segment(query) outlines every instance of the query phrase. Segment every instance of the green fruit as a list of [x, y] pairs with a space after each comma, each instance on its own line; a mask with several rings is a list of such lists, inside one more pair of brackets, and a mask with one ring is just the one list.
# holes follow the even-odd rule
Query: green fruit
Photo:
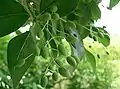
[[40, 55], [44, 58], [46, 58], [46, 60], [49, 56], [49, 51], [48, 47], [44, 46], [42, 47], [41, 48]]
[[67, 56], [67, 61], [71, 66], [75, 67], [76, 65], [76, 59], [75, 61], [74, 57], [70, 56], [68, 58]]
[[52, 5], [50, 9], [51, 12], [57, 12], [58, 8], [57, 5]]
[[56, 81], [58, 80], [58, 73], [56, 72], [55, 71], [52, 75], [53, 80]]
[[68, 28], [75, 29], [76, 28], [76, 24], [72, 21], [68, 21], [66, 24], [67, 29]]
[[22, 60], [18, 60], [16, 67], [21, 67], [25, 64], [25, 60], [23, 58]]
[[55, 20], [59, 20], [60, 17], [58, 13], [53, 13], [52, 15], [52, 19]]
[[99, 32], [99, 29], [96, 27], [92, 27], [92, 30], [95, 32]]
[[42, 87], [46, 87], [48, 83], [48, 78], [45, 76], [44, 75], [41, 79], [41, 85]]
[[49, 21], [51, 18], [51, 14], [47, 12], [43, 14], [40, 18], [41, 21]]
[[91, 38], [93, 38], [93, 36], [91, 32], [88, 36]]
[[61, 68], [63, 65], [63, 63], [58, 59], [56, 59], [55, 61]]
[[93, 40], [96, 41], [98, 40], [96, 36], [93, 36]]
[[44, 37], [44, 33], [41, 29], [41, 31], [39, 31], [37, 35], [40, 39], [40, 40]]
[[62, 43], [58, 45], [58, 49], [61, 54], [65, 56], [67, 56], [67, 53], [63, 44]]
[[78, 62], [79, 64], [80, 60], [78, 57], [72, 55], [72, 56], [75, 60], [77, 64]]
[[104, 34], [100, 32], [98, 32], [98, 36], [101, 38], [104, 38]]
[[62, 67], [61, 66], [58, 70], [60, 74], [61, 75], [65, 77], [69, 77], [70, 76], [70, 72], [66, 69]]

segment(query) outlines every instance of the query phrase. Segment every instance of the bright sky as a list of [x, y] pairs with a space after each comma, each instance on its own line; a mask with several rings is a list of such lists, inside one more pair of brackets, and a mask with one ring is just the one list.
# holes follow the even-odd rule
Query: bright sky
[[109, 6], [109, 1], [111, 0], [102, 0], [102, 4], [101, 2], [100, 7], [102, 14], [101, 20], [98, 21], [97, 25], [100, 26], [106, 26], [107, 27], [106, 30], [112, 35], [120, 36], [120, 3], [111, 10], [109, 10], [105, 7]]

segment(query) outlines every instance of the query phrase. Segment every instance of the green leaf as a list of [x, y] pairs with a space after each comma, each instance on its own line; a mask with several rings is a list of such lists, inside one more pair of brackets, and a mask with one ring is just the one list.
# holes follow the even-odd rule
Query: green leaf
[[96, 69], [96, 61], [94, 55], [87, 50], [86, 51], [86, 55], [85, 56], [87, 60], [91, 65], [93, 69], [94, 73]]
[[104, 33], [104, 37], [100, 39], [101, 38], [97, 39], [106, 47], [110, 44], [110, 39], [109, 35], [105, 34]]
[[78, 28], [81, 39], [83, 39], [87, 37], [89, 35], [90, 31], [89, 28], [91, 27], [88, 27], [77, 25], [77, 30]]
[[79, 0], [57, 0], [56, 2], [58, 6], [58, 12], [60, 16], [64, 16], [67, 15], [74, 10], [75, 10], [76, 7]]
[[[30, 33], [31, 32], [26, 32], [22, 34], [18, 36], [17, 36], [11, 40], [10, 41], [8, 45], [7, 54], [8, 67], [10, 72], [13, 84], [14, 89], [16, 88], [20, 80], [30, 66], [33, 61], [35, 57], [36, 47], [32, 37]], [[21, 60], [25, 60], [25, 63], [19, 67], [18, 68], [17, 63]]]
[[97, 20], [101, 18], [101, 13], [100, 9], [97, 4], [93, 1], [93, 2], [90, 3], [90, 7], [91, 13], [93, 19]]
[[114, 6], [118, 4], [120, 0], [110, 0], [109, 7], [109, 9], [112, 9]]
[[48, 9], [50, 6], [51, 5], [53, 4], [55, 0], [41, 0], [40, 5], [40, 12], [42, 12]]
[[24, 10], [23, 6], [18, 3], [18, 2], [11, 0], [1, 0], [0, 5], [0, 29], [1, 29], [0, 33], [0, 37], [10, 34], [10, 33], [15, 31], [25, 23], [28, 18], [29, 17], [27, 12]]
[[88, 5], [81, 3], [80, 2], [76, 10], [76, 16], [78, 17], [74, 17], [78, 20], [76, 21], [82, 25], [86, 25], [91, 19], [91, 15], [90, 8]]
[[[110, 44], [110, 37], [108, 32], [103, 28], [97, 27], [98, 28], [94, 27], [94, 31], [93, 29], [94, 33], [93, 34], [98, 38], [97, 41], [101, 43], [106, 47]], [[95, 29], [98, 29], [98, 32], [96, 32], [95, 33]], [[99, 33], [101, 33], [101, 37], [100, 34]]]

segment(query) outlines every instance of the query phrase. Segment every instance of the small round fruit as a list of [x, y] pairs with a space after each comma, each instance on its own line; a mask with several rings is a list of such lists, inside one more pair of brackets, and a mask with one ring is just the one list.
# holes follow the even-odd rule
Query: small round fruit
[[59, 44], [58, 47], [59, 52], [63, 55], [66, 56], [67, 56], [67, 53], [63, 44]]
[[57, 5], [52, 5], [50, 9], [50, 11], [54, 13], [55, 11], [56, 13], [58, 9]]
[[104, 38], [104, 34], [102, 32], [98, 32], [98, 36], [101, 38]]
[[91, 32], [88, 36], [91, 38], [93, 38], [93, 36]]
[[55, 61], [61, 68], [63, 65], [63, 64], [60, 60], [56, 59]]
[[56, 81], [58, 80], [58, 73], [56, 72], [55, 71], [52, 75], [53, 80]]
[[49, 52], [48, 47], [44, 46], [42, 48], [41, 46], [40, 54], [42, 57], [47, 59], [49, 56]]
[[47, 12], [43, 14], [40, 18], [42, 21], [49, 21], [51, 18], [51, 14]]
[[60, 74], [61, 75], [65, 77], [69, 77], [70, 76], [70, 72], [66, 69], [62, 67], [61, 66], [58, 70]]
[[79, 64], [80, 60], [77, 56], [73, 56], [72, 54], [72, 56], [75, 60], [77, 64], [78, 62]]
[[93, 36], [93, 40], [96, 41], [98, 40], [96, 36]]
[[72, 56], [68, 56], [67, 58], [67, 62], [72, 66], [75, 67], [76, 65], [76, 61]]
[[48, 83], [48, 78], [45, 76], [44, 75], [41, 79], [41, 85], [42, 87], [46, 87]]
[[58, 13], [53, 13], [52, 15], [52, 19], [55, 20], [59, 20], [60, 17]]

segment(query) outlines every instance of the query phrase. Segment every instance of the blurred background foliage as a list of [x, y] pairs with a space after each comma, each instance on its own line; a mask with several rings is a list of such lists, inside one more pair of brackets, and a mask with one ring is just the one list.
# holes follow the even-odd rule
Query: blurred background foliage
[[[89, 62], [84, 58], [81, 60], [79, 64], [72, 77], [68, 78], [59, 77], [59, 80], [55, 82], [51, 77], [50, 78], [51, 73], [48, 73], [47, 76], [49, 79], [48, 86], [47, 84], [47, 89], [119, 89], [120, 85], [119, 83], [120, 81], [120, 68], [119, 70], [120, 64], [120, 59], [119, 61], [120, 55], [119, 56], [120, 50], [120, 46], [117, 45], [119, 44], [113, 44], [114, 42], [109, 46], [106, 48], [101, 44], [97, 42], [94, 41], [88, 37], [85, 39], [84, 40], [85, 48], [91, 52], [93, 53], [96, 58], [96, 66], [97, 64], [96, 71], [95, 70], [94, 72]], [[20, 88], [18, 89], [43, 89], [40, 84], [40, 78], [42, 73], [41, 70], [44, 70], [44, 66], [47, 66], [47, 62], [44, 58], [40, 57], [36, 58], [36, 59], [34, 62], [23, 77], [21, 81], [20, 82]], [[0, 89], [12, 89], [12, 85], [10, 76], [8, 70], [6, 61], [6, 57], [7, 45], [9, 41], [12, 37], [10, 37], [9, 35], [1, 38], [0, 39]], [[117, 41], [117, 39], [115, 40], [110, 39], [112, 40], [110, 41]], [[14, 49], [13, 50], [14, 52]]]

